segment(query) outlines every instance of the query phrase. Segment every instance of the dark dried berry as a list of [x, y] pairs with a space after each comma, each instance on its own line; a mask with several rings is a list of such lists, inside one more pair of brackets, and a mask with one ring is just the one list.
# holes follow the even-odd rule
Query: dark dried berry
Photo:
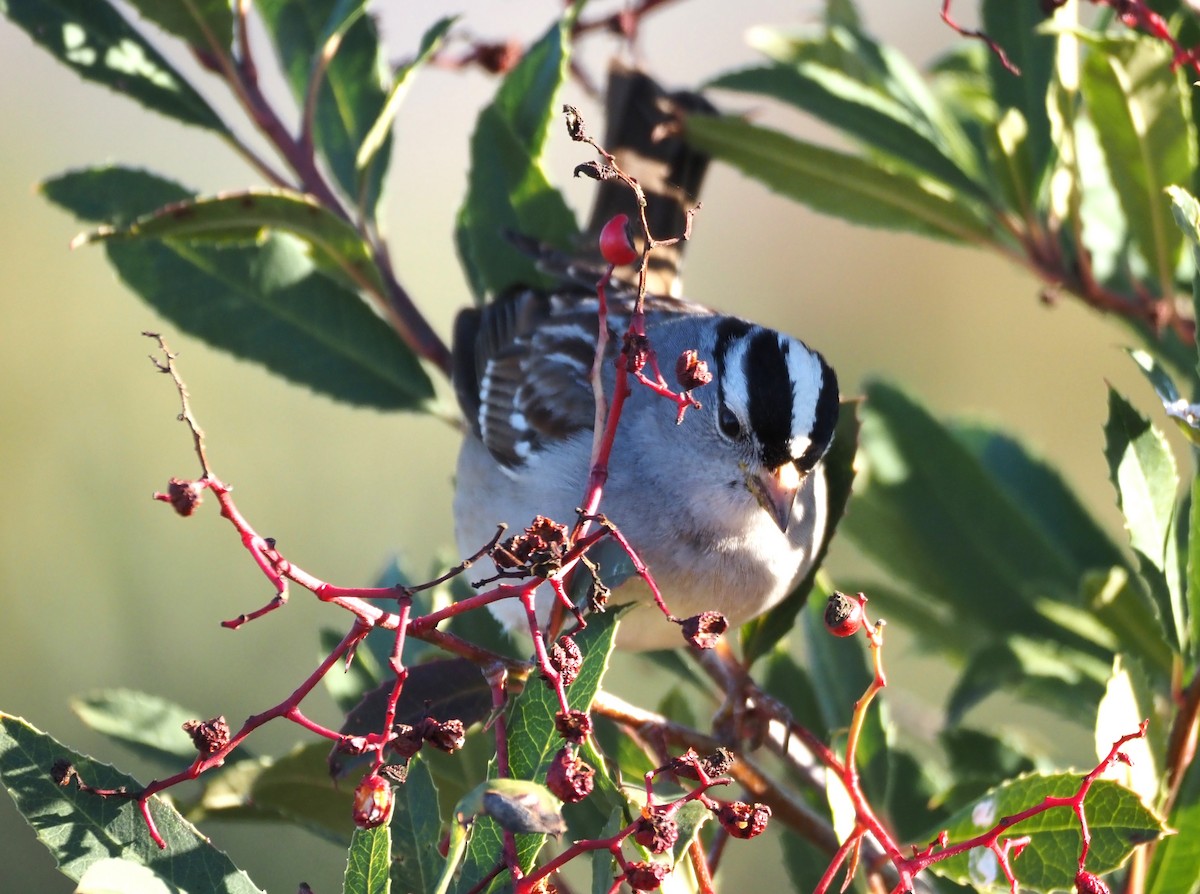
[[577, 165], [573, 172], [575, 177], [584, 176], [594, 180], [602, 182], [616, 179], [616, 172], [611, 166], [593, 161]]
[[176, 478], [171, 478], [168, 485], [168, 490], [166, 494], [159, 493], [154, 495], [156, 499], [169, 502], [179, 515], [185, 517], [191, 516], [201, 504], [203, 488], [198, 482]]
[[584, 762], [567, 747], [563, 747], [556, 753], [547, 771], [546, 785], [553, 794], [565, 803], [577, 803], [587, 797], [593, 790], [595, 769]]
[[492, 549], [491, 555], [497, 566], [503, 569], [515, 569], [526, 567], [533, 573], [542, 577], [548, 577], [560, 569], [563, 557], [569, 548], [569, 536], [566, 526], [558, 524], [543, 516], [537, 516], [522, 534], [515, 535], [500, 543]]
[[710, 779], [716, 778], [726, 775], [735, 762], [734, 753], [729, 749], [722, 747], [701, 759], [701, 767]]
[[683, 635], [688, 642], [699, 649], [706, 650], [714, 648], [728, 627], [728, 621], [722, 613], [715, 611], [706, 611], [685, 619], [681, 623]]
[[394, 797], [391, 785], [385, 778], [373, 772], [362, 778], [354, 793], [352, 816], [357, 827], [365, 829], [374, 828], [384, 823], [390, 818]]
[[523, 55], [523, 46], [518, 42], [514, 40], [505, 42], [480, 44], [475, 47], [472, 59], [491, 74], [505, 74], [519, 63]]
[[771, 812], [770, 807], [761, 803], [749, 804], [739, 801], [722, 804], [717, 812], [717, 819], [729, 834], [734, 838], [743, 839], [753, 838], [765, 831]]
[[649, 361], [651, 347], [649, 338], [643, 334], [631, 332], [626, 332], [623, 341], [622, 353], [626, 358], [626, 368], [635, 374], [641, 372]]
[[565, 714], [561, 711], [556, 713], [555, 721], [556, 727], [560, 735], [569, 742], [578, 744], [584, 741], [592, 732], [592, 722], [588, 712], [573, 710]]
[[671, 817], [652, 812], [650, 816], [641, 815], [634, 823], [633, 837], [638, 844], [648, 849], [653, 854], [661, 854], [673, 847], [679, 836], [678, 824]]
[[658, 889], [663, 881], [671, 872], [670, 866], [664, 863], [659, 863], [644, 861], [632, 861], [627, 864], [625, 872], [625, 880], [634, 891], [649, 891]]
[[699, 359], [697, 351], [692, 349], [686, 349], [677, 358], [675, 370], [677, 382], [683, 390], [690, 391], [711, 383], [713, 375], [709, 369], [706, 361]]
[[77, 772], [72, 763], [64, 759], [58, 759], [53, 764], [51, 770], [51, 776], [55, 784], [66, 787], [76, 780]]
[[389, 743], [390, 749], [399, 757], [406, 760], [410, 758], [419, 751], [424, 741], [424, 725], [419, 729], [404, 723], [397, 723], [393, 725], [392, 730], [395, 735]]
[[590, 611], [596, 613], [602, 613], [606, 611], [611, 591], [598, 577], [593, 576], [591, 585], [588, 596], [588, 606]]
[[842, 593], [835, 591], [829, 598], [824, 615], [824, 621], [829, 632], [836, 636], [847, 637], [856, 633], [861, 629], [863, 621], [863, 615], [861, 595], [857, 598], [849, 597]]
[[1110, 889], [1108, 885], [1094, 874], [1085, 870], [1080, 870], [1077, 874], [1075, 880], [1075, 887], [1077, 894], [1110, 894]]
[[191, 720], [184, 723], [181, 727], [191, 738], [199, 754], [207, 757], [219, 751], [228, 744], [230, 736], [230, 729], [226, 720], [222, 715], [206, 721]]
[[438, 721], [432, 718], [426, 718], [421, 724], [421, 731], [424, 739], [436, 748], [447, 753], [453, 753], [462, 748], [465, 743], [465, 730], [463, 722], [457, 719]]
[[583, 656], [581, 651], [573, 638], [568, 636], [563, 636], [550, 647], [548, 657], [550, 664], [558, 674], [563, 685], [568, 686], [576, 679], [582, 666]]

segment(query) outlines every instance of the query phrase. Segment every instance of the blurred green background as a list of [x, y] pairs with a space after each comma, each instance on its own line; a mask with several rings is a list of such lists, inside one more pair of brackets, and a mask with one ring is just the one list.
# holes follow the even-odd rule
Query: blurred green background
[[[152, 371], [142, 329], [161, 329], [178, 353], [218, 474], [236, 486], [239, 507], [291, 558], [328, 581], [366, 583], [397, 553], [423, 571], [452, 545], [448, 497], [456, 436], [443, 422], [339, 407], [174, 331], [116, 281], [99, 249], [67, 250], [78, 226], [35, 194], [41, 177], [108, 160], [139, 164], [209, 192], [257, 182], [223, 146], [73, 77], [6, 23], [1, 24], [0, 218], [4, 233], [0, 353], [0, 710], [22, 716], [73, 746], [147, 778], [159, 771], [88, 731], [69, 710], [70, 696], [98, 687], [142, 688], [179, 701], [203, 717], [224, 713], [233, 724], [285, 696], [313, 668], [318, 626], [345, 627], [345, 619], [300, 592], [286, 609], [232, 634], [217, 622], [263, 604], [272, 593], [213, 510], [184, 521], [149, 496], [172, 475], [196, 475], [196, 465], [170, 383]], [[1119, 525], [1101, 452], [1106, 378], [1150, 409], [1151, 396], [1119, 349], [1127, 340], [1120, 327], [1071, 302], [1049, 309], [1038, 300], [1039, 283], [990, 256], [818, 218], [719, 167], [710, 175], [685, 280], [690, 297], [797, 334], [827, 354], [850, 395], [871, 375], [895, 379], [940, 413], [973, 414], [1004, 423], [1052, 461], [1115, 532]], [[419, 75], [399, 119], [387, 214], [394, 260], [402, 280], [443, 333], [468, 295], [451, 246], [452, 221], [464, 190], [467, 137], [495, 82], [479, 72], [431, 70]], [[638, 49], [651, 70], [667, 83], [687, 87], [754, 58], [741, 36], [751, 24], [796, 22], [796, 5], [762, 0], [672, 3], [645, 22]], [[306, 879], [319, 894], [340, 890], [342, 855], [300, 832], [216, 825], [206, 830], [265, 888], [284, 893]], [[562, 6], [553, 0], [380, 4], [386, 47], [396, 61], [412, 52], [423, 29], [444, 13], [463, 12], [460, 26], [475, 37], [530, 39], [543, 31]], [[868, 28], [922, 63], [959, 38], [940, 23], [935, 5], [859, 0]], [[5, 797], [0, 797], [0, 891], [71, 891]], [[891, 642], [892, 704], [917, 729], [931, 721], [945, 675], [896, 638]], [[562, 135], [553, 139], [551, 170], [578, 209], [588, 204], [588, 183], [568, 181], [583, 154]], [[606, 37], [586, 44], [583, 63], [598, 78], [614, 45]], [[257, 751], [282, 750], [301, 738], [293, 727], [263, 730]], [[815, 125], [763, 107], [760, 118], [818, 138]], [[1076, 735], [1057, 751], [1077, 764], [1089, 761], [1087, 735]], [[731, 858], [762, 862], [771, 844], [755, 842], [729, 849]], [[834, 551], [834, 575], [853, 573], [855, 558], [843, 546]], [[336, 724], [331, 704], [321, 693], [311, 715]], [[724, 108], [749, 110], [745, 97], [723, 96]], [[596, 109], [569, 85], [564, 101]], [[195, 75], [211, 98], [223, 99], [202, 74]], [[800, 15], [819, 16], [816, 1], [801, 5]], [[972, 9], [955, 10], [969, 24]]]

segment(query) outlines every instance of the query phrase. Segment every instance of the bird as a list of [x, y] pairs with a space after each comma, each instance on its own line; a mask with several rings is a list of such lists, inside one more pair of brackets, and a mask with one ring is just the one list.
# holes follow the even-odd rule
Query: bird
[[[717, 610], [734, 626], [754, 618], [781, 601], [812, 566], [826, 537], [827, 489], [822, 461], [831, 445], [839, 414], [837, 375], [821, 354], [796, 337], [670, 294], [677, 290], [679, 254], [667, 253], [650, 271], [655, 293], [644, 296], [645, 335], [665, 367], [689, 350], [706, 363], [713, 380], [694, 392], [699, 403], [677, 418], [677, 405], [635, 383], [620, 418], [600, 510], [644, 560], [673, 616], [681, 618]], [[456, 467], [454, 509], [456, 540], [464, 554], [476, 553], [502, 523], [519, 532], [540, 515], [568, 525], [574, 522], [589, 473], [596, 405], [589, 377], [598, 338], [597, 280], [604, 270], [546, 250], [541, 261], [559, 277], [554, 288], [515, 286], [481, 307], [466, 308], [456, 317], [452, 347], [452, 381], [467, 424]], [[694, 94], [669, 94], [640, 70], [621, 70], [609, 82], [609, 143], [623, 168], [642, 166], [648, 218], [665, 227], [678, 226], [708, 161], [677, 136], [650, 138], [684, 105], [695, 114], [712, 109]], [[645, 582], [633, 575], [618, 584], [610, 599], [639, 606], [619, 626], [616, 645], [633, 651], [683, 646], [679, 628], [655, 611]], [[630, 274], [607, 282], [609, 341], [603, 368], [605, 393], [612, 395], [617, 354], [639, 293]], [[587, 232], [591, 233], [624, 204], [632, 210], [632, 193], [603, 186]], [[508, 627], [525, 625], [524, 609], [512, 599], [491, 604], [492, 612]], [[549, 618], [553, 595], [544, 584], [536, 599], [540, 625]]]

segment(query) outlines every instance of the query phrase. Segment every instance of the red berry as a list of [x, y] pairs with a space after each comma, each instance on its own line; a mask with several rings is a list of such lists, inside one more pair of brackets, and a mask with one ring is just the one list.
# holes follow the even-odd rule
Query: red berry
[[361, 780], [354, 793], [353, 806], [353, 820], [359, 828], [368, 829], [377, 827], [390, 819], [394, 800], [394, 795], [391, 785], [386, 779], [372, 771]]
[[624, 214], [618, 214], [609, 220], [602, 229], [599, 239], [599, 245], [601, 253], [606, 262], [615, 266], [622, 266], [634, 263], [640, 256], [635, 246], [628, 216]]
[[840, 592], [834, 592], [829, 598], [824, 615], [825, 624], [830, 633], [836, 636], [845, 637], [853, 635], [862, 627], [863, 619], [862, 600], [849, 597]]

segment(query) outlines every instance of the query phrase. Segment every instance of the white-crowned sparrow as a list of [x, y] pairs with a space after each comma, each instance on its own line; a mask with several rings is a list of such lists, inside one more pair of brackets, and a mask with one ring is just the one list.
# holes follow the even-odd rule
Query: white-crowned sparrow
[[[677, 426], [675, 405], [636, 383], [625, 405], [614, 444], [601, 511], [618, 526], [649, 567], [673, 615], [683, 618], [707, 610], [721, 611], [734, 626], [758, 615], [780, 601], [808, 570], [821, 545], [826, 529], [826, 489], [821, 461], [832, 441], [840, 400], [835, 374], [822, 357], [795, 338], [679, 299], [651, 296], [646, 302], [646, 334], [665, 369], [684, 351], [693, 348], [708, 365], [714, 381], [695, 392], [702, 406], [689, 410]], [[595, 412], [590, 377], [597, 336], [596, 275], [564, 267], [562, 286], [556, 290], [514, 289], [482, 308], [462, 311], [454, 331], [454, 384], [469, 426], [458, 459], [454, 511], [458, 545], [465, 555], [475, 552], [493, 536], [500, 522], [517, 534], [539, 514], [568, 525], [574, 522], [588, 476]], [[681, 631], [658, 612], [639, 609], [622, 622], [617, 644], [632, 649], [679, 647]], [[614, 282], [608, 290], [610, 338], [604, 386], [611, 395], [615, 358], [637, 293]], [[695, 188], [705, 163], [677, 139], [641, 152], [675, 153], [669, 163], [642, 167]], [[680, 190], [651, 190], [669, 195], [650, 215], [672, 226], [681, 220]], [[665, 95], [642, 75], [632, 75], [625, 92], [656, 91], [633, 107], [661, 108]], [[613, 592], [613, 602], [650, 602], [646, 586], [634, 576]], [[501, 620], [520, 629], [525, 615], [514, 599], [492, 608]], [[546, 619], [553, 598], [545, 586], [538, 596], [539, 617]], [[601, 197], [594, 220], [604, 221], [617, 206]], [[648, 135], [654, 122], [633, 122], [633, 134]]]

